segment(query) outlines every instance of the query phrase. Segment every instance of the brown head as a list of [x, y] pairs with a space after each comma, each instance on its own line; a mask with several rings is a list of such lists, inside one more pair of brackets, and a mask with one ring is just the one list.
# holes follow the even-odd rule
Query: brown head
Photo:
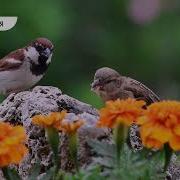
[[47, 70], [49, 63], [50, 65], [52, 55], [53, 53], [53, 49], [54, 47], [51, 41], [46, 38], [37, 38], [26, 46], [25, 51], [25, 55], [29, 61], [31, 65], [31, 69], [33, 74], [38, 75], [43, 73]]
[[46, 38], [39, 38], [35, 39], [32, 43], [31, 41], [31, 44], [38, 49], [43, 48], [50, 48], [48, 49], [53, 50], [53, 45], [51, 41]]
[[38, 38], [36, 39], [30, 43], [30, 46], [34, 47], [37, 51], [41, 57], [41, 59], [45, 59], [43, 60], [50, 58], [48, 57], [52, 54], [54, 46], [53, 45], [51, 41], [45, 38]]
[[107, 67], [103, 67], [103, 68], [98, 69], [95, 74], [93, 83], [91, 85], [91, 90], [95, 92], [95, 93], [99, 95], [104, 99], [109, 99], [104, 96], [106, 96], [117, 88], [117, 80], [120, 76], [120, 74], [116, 71], [113, 69]]

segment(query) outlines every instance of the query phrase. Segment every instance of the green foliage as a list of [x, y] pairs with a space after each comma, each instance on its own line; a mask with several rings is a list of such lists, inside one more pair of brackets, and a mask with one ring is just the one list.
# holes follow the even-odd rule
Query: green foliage
[[164, 150], [165, 158], [164, 171], [166, 171], [171, 160], [171, 159], [173, 152], [173, 151], [170, 147], [168, 143], [164, 145]]
[[[78, 149], [77, 136], [75, 135], [70, 135], [69, 146], [72, 157], [73, 155], [72, 161], [75, 165], [75, 172], [72, 174], [64, 172], [60, 169], [60, 158], [58, 154], [59, 140], [59, 136], [57, 130], [53, 128], [46, 128], [47, 138], [50, 145], [52, 149], [53, 155], [53, 160], [54, 166], [45, 172], [45, 174], [38, 178], [41, 180], [103, 180], [110, 179], [114, 180], [118, 179], [125, 180], [159, 180], [164, 179], [166, 175], [163, 170], [164, 164], [167, 166], [169, 162], [169, 156], [167, 159], [167, 150], [157, 151], [151, 151], [144, 149], [139, 152], [133, 152], [125, 143], [126, 136], [120, 141], [115, 141], [115, 143], [102, 142], [95, 140], [89, 139], [87, 142], [92, 151], [96, 154], [91, 164], [85, 169], [78, 167], [77, 160], [77, 147]], [[7, 180], [21, 180], [15, 169], [3, 168], [3, 173]], [[28, 178], [28, 180], [32, 180], [37, 178], [40, 173], [40, 165], [38, 161], [32, 169]], [[118, 136], [118, 132], [122, 133], [119, 131], [114, 131]], [[118, 126], [119, 130], [122, 129], [122, 126]], [[119, 142], [121, 145], [116, 146]], [[120, 150], [120, 154], [117, 150]], [[117, 157], [119, 159], [117, 162]]]
[[[47, 169], [46, 174], [41, 177], [40, 180], [53, 180], [51, 179], [56, 180], [55, 177], [56, 179], [55, 173], [56, 167], [54, 166], [55, 167], [51, 167], [48, 171]], [[57, 174], [58, 176], [58, 172], [56, 172]], [[59, 180], [60, 180], [60, 179], [59, 178]]]
[[99, 167], [93, 167], [92, 169], [88, 170], [84, 171], [86, 170], [82, 170], [78, 173], [74, 175], [70, 174], [65, 174], [63, 178], [65, 179], [63, 180], [98, 180], [96, 179], [101, 180], [105, 180], [105, 177], [101, 175], [101, 168]]
[[56, 128], [48, 127], [50, 128], [46, 128], [47, 138], [53, 152], [53, 158], [54, 164], [56, 168], [55, 172], [56, 171], [57, 171], [60, 166], [60, 162], [59, 151], [58, 153], [59, 149], [59, 142], [60, 144], [59, 140], [60, 142], [59, 138], [59, 134], [58, 130], [54, 129]]
[[32, 169], [29, 176], [28, 175], [28, 180], [33, 180], [37, 178], [37, 177], [40, 173], [40, 164], [41, 163], [37, 162]]
[[150, 151], [134, 152], [125, 145], [122, 151], [119, 165], [117, 165], [116, 156], [116, 146], [113, 144], [108, 144], [104, 142], [99, 142], [95, 140], [90, 140], [89, 144], [97, 154], [99, 156], [94, 159], [94, 164], [98, 164], [104, 168], [104, 170], [103, 174], [108, 178], [112, 179], [133, 180], [137, 180], [141, 179], [146, 180], [151, 180], [160, 179], [165, 177], [165, 175], [162, 171], [163, 163], [163, 153], [161, 152], [154, 152], [152, 156], [148, 155], [148, 154], [152, 153]]
[[5, 167], [1, 169], [3, 170], [2, 171], [4, 175], [4, 176], [6, 179], [7, 180], [21, 180], [21, 179], [16, 170], [14, 169], [12, 169]]
[[78, 142], [77, 133], [73, 133], [69, 135], [69, 148], [71, 159], [73, 162], [78, 173], [79, 170], [78, 157]]
[[0, 102], [2, 102], [5, 98], [3, 95], [0, 95]]

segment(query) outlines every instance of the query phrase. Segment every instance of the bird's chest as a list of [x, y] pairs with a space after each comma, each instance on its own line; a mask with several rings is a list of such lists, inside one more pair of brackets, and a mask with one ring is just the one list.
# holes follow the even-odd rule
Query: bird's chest
[[111, 100], [115, 100], [119, 98], [120, 99], [126, 99], [128, 96], [127, 92], [120, 88], [108, 88], [110, 89], [105, 89], [105, 91], [101, 91], [100, 94], [101, 98], [105, 101]]
[[37, 75], [33, 74], [30, 68], [27, 68], [26, 72], [24, 72], [25, 76], [25, 82], [27, 83], [24, 83], [30, 86], [31, 86], [35, 85], [39, 80], [40, 82], [40, 80], [43, 76], [43, 74], [39, 74]]
[[29, 63], [25, 63], [21, 66], [23, 67], [17, 72], [17, 76], [16, 78], [17, 82], [19, 80], [22, 85], [23, 86], [28, 88], [36, 84], [43, 76], [44, 75], [34, 75], [30, 69], [30, 65]]
[[30, 87], [33, 86], [42, 79], [43, 75], [40, 75], [36, 76], [38, 75], [33, 75], [32, 72], [30, 72], [26, 75], [25, 84]]

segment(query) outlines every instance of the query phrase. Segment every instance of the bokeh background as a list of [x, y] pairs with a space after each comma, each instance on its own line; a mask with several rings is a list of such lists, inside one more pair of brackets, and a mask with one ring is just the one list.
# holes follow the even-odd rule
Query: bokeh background
[[80, 100], [91, 104], [97, 107], [101, 106], [101, 101], [95, 94], [90, 91], [90, 84], [96, 69], [105, 66], [114, 68], [123, 75], [130, 76], [142, 82], [155, 91], [163, 99], [180, 99], [180, 0], [50, 0], [31, 0], [27, 1], [23, 0], [14, 1], [2, 0], [0, 6], [0, 16], [18, 16], [18, 20], [17, 24], [12, 30], [4, 32], [0, 32], [0, 56], [2, 57], [12, 50], [22, 47], [32, 40], [38, 37], [47, 37], [54, 43], [55, 49], [52, 63], [46, 75], [39, 84], [44, 85], [58, 86], [63, 92]]

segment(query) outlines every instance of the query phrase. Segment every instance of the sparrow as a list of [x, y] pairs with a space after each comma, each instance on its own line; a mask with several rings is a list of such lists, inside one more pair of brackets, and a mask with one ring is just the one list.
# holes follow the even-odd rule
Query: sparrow
[[53, 51], [53, 47], [54, 47], [51, 41], [45, 38], [37, 38], [26, 46], [20, 49], [18, 49], [10, 53], [1, 59], [0, 60], [0, 94], [7, 95], [11, 93], [15, 93], [28, 89], [36, 84], [44, 75], [51, 61]]
[[107, 67], [103, 67], [103, 68], [98, 69], [95, 74], [93, 83], [91, 85], [91, 90], [101, 97], [104, 102], [111, 100], [121, 99], [134, 98], [138, 100], [143, 100], [146, 102], [146, 106], [154, 102], [159, 101], [160, 101], [159, 97], [151, 90], [143, 84], [129, 77], [123, 76], [113, 69]]

